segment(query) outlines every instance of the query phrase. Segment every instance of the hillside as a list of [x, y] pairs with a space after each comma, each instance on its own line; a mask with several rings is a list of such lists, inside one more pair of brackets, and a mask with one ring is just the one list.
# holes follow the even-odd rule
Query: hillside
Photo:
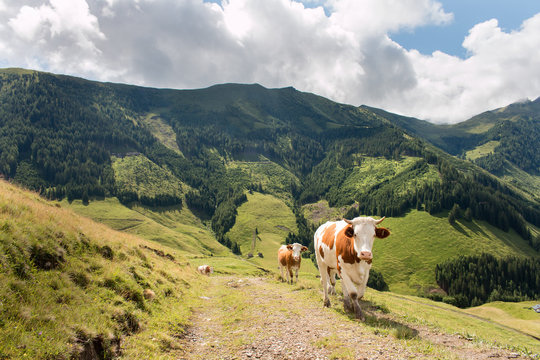
[[[506, 306], [497, 303], [469, 310], [474, 316], [453, 307], [428, 300], [369, 289], [362, 303], [369, 318], [364, 324], [343, 313], [339, 295], [331, 297], [334, 305], [329, 309], [322, 307], [320, 281], [312, 274], [302, 273], [299, 284], [292, 286], [278, 281], [275, 272], [268, 272], [234, 256], [187, 257], [174, 249], [121, 232], [77, 215], [57, 202], [44, 200], [36, 194], [24, 190], [0, 180], [0, 301], [0, 354], [2, 358], [63, 359], [125, 359], [142, 358], [165, 359], [216, 359], [231, 355], [245, 360], [254, 356], [346, 358], [356, 358], [358, 350], [366, 356], [410, 356], [420, 358], [527, 358], [539, 353], [538, 341], [529, 335], [538, 336], [538, 321], [522, 310], [525, 303]], [[196, 274], [195, 267], [207, 262], [216, 269], [212, 278]], [[495, 310], [504, 327], [489, 320]], [[284, 322], [297, 326], [292, 334], [289, 327], [283, 327]], [[350, 341], [338, 342], [345, 334]]]
[[152, 353], [164, 346], [173, 346], [175, 336], [187, 323], [196, 291], [190, 291], [188, 287], [198, 288], [200, 284], [194, 271], [183, 256], [176, 251], [125, 233], [119, 232], [79, 216], [55, 203], [45, 201], [36, 194], [24, 191], [4, 181], [0, 181], [0, 220], [2, 229], [0, 233], [0, 357], [5, 358], [22, 359], [112, 358], [121, 354]]
[[540, 148], [540, 98], [533, 101], [527, 101], [511, 104], [505, 107], [482, 113], [466, 121], [453, 125], [437, 125], [421, 120], [396, 115], [375, 108], [364, 107], [386, 118], [410, 133], [425, 139], [449, 153], [469, 160], [484, 168], [499, 177], [506, 183], [516, 187], [537, 201], [540, 197], [540, 155], [537, 149]]
[[[313, 94], [300, 92], [292, 88], [267, 89], [259, 85], [224, 84], [197, 90], [164, 90], [97, 82], [39, 72], [5, 69], [0, 71], [0, 174], [41, 194], [96, 220], [176, 250], [187, 256], [222, 256], [230, 251], [248, 256], [254, 229], [247, 225], [258, 212], [260, 245], [264, 258], [254, 257], [260, 266], [270, 266], [274, 246], [285, 241], [297, 241], [309, 247], [316, 224], [302, 217], [302, 207], [324, 200], [333, 208], [345, 208], [344, 216], [370, 215], [406, 219], [418, 211], [444, 235], [434, 249], [449, 250], [457, 229], [446, 220], [449, 210], [459, 207], [461, 216], [467, 214], [468, 222], [498, 228], [484, 232], [515, 256], [538, 258], [540, 217], [540, 205], [537, 199], [505, 184], [471, 162], [459, 159], [395, 125], [390, 115], [366, 108], [339, 104]], [[407, 265], [420, 279], [406, 280], [387, 272], [388, 280], [406, 293], [420, 293], [434, 285], [432, 276], [436, 262], [460, 254], [456, 250], [441, 254], [430, 254], [428, 265], [400, 258], [399, 268]], [[286, 214], [287, 225], [264, 213], [278, 203], [279, 207], [273, 215]], [[429, 245], [433, 230], [425, 227], [419, 237]], [[261, 208], [253, 198], [271, 206]], [[396, 221], [396, 227], [408, 226], [407, 222]], [[472, 245], [466, 251], [475, 251]]]

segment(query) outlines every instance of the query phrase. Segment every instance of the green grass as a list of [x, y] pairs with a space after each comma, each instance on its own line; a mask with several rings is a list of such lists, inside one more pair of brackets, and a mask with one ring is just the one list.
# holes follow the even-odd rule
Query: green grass
[[448, 259], [463, 255], [471, 255], [483, 253], [490, 253], [498, 257], [506, 255], [527, 256], [534, 254], [538, 255], [523, 239], [512, 230], [505, 232], [486, 223], [477, 221], [470, 222], [458, 220], [455, 226], [449, 225], [445, 212], [439, 216], [430, 216], [427, 212], [413, 210], [403, 217], [388, 218], [381, 225], [390, 229], [392, 233], [387, 239], [375, 239], [373, 268], [382, 273], [391, 290], [402, 293], [415, 294], [422, 293], [432, 287], [436, 287], [435, 278], [435, 265]]
[[290, 191], [291, 187], [290, 184], [300, 185], [299, 179], [293, 174], [279, 165], [267, 159], [263, 158], [258, 161], [232, 161], [227, 164], [227, 167], [230, 172], [234, 174], [240, 172], [236, 177], [244, 177], [248, 183], [261, 184], [265, 192], [273, 194], [281, 199], [291, 202], [292, 201]]
[[60, 203], [64, 206], [69, 207], [78, 213], [99, 222], [106, 224], [116, 230], [121, 230], [181, 251], [187, 255], [212, 254], [219, 255], [228, 254], [228, 250], [216, 241], [211, 231], [185, 207], [180, 208], [176, 207], [163, 208], [158, 211], [141, 206], [126, 207], [119, 203], [116, 197], [98, 201], [91, 201], [88, 205], [84, 205], [79, 199], [69, 203], [65, 199]]
[[[0, 324], [0, 358], [57, 359], [79, 358], [84, 350], [84, 342], [95, 342], [104, 348], [104, 357], [112, 357], [116, 344], [121, 343], [125, 356], [155, 353], [163, 343], [174, 340], [174, 327], [186, 326], [198, 289], [204, 288], [204, 281], [187, 262], [185, 257], [179, 252], [122, 232], [118, 232], [63, 208], [56, 203], [44, 201], [35, 194], [22, 190], [0, 180]], [[146, 299], [142, 292], [149, 288], [156, 294], [154, 299]]]
[[[238, 213], [235, 224], [227, 234], [231, 240], [236, 241], [239, 245], [244, 256], [252, 251], [253, 232], [257, 227], [259, 239], [256, 240], [256, 245], [253, 253], [254, 257], [250, 261], [258, 265], [273, 271], [277, 271], [277, 251], [284, 242], [286, 237], [289, 232], [297, 232], [295, 216], [285, 202], [271, 195], [258, 193], [254, 192], [253, 194], [247, 194], [248, 201], [240, 206], [237, 211]], [[306, 272], [313, 273], [317, 271], [312, 263], [310, 259], [303, 259], [301, 268], [301, 272]], [[263, 254], [263, 258], [256, 256], [259, 252]]]
[[[424, 298], [419, 298], [414, 296], [400, 295], [394, 293], [380, 292], [368, 288], [365, 298], [369, 302], [387, 308], [394, 317], [402, 322], [427, 326], [433, 328], [437, 328], [449, 334], [458, 334], [479, 343], [495, 344], [500, 347], [513, 349], [517, 351], [532, 351], [540, 354], [540, 344], [537, 340], [508, 328], [489, 323], [497, 319], [485, 315], [480, 318], [468, 316], [469, 310], [460, 309], [444, 303], [434, 302]], [[514, 326], [514, 322], [518, 318], [507, 321], [509, 326], [519, 330], [519, 326]]]
[[[539, 255], [517, 234], [512, 230], [505, 232], [484, 222], [475, 220], [471, 222], [460, 220], [453, 226], [449, 224], [446, 213], [442, 213], [437, 216], [432, 216], [423, 211], [412, 210], [403, 217], [389, 217], [380, 225], [389, 228], [392, 234], [386, 239], [375, 239], [373, 250], [374, 254], [373, 269], [382, 273], [386, 282], [392, 291], [407, 294], [423, 294], [431, 289], [438, 287], [435, 281], [435, 265], [449, 259], [462, 255], [475, 255], [483, 252], [490, 253], [498, 257], [506, 255], [524, 256]], [[341, 218], [348, 208], [325, 208], [326, 203], [321, 203], [305, 205], [303, 209], [305, 217], [316, 224], [327, 221]]]
[[493, 153], [495, 148], [501, 143], [498, 141], [490, 141], [486, 143], [479, 146], [472, 150], [466, 152], [466, 158], [470, 160], [475, 160]]
[[159, 141], [165, 146], [181, 155], [183, 155], [177, 144], [176, 139], [176, 134], [170, 125], [168, 124], [155, 113], [149, 113], [139, 119]]
[[530, 174], [517, 167], [508, 161], [505, 161], [503, 168], [504, 168], [503, 173], [499, 178], [504, 182], [515, 188], [518, 192], [522, 193], [525, 197], [535, 201], [540, 201], [540, 176]]
[[540, 315], [533, 310], [532, 306], [537, 305], [539, 301], [527, 301], [525, 302], [512, 303], [510, 302], [497, 302], [489, 303], [476, 307], [464, 310], [468, 313], [485, 318], [488, 318], [500, 324], [512, 327], [529, 334], [540, 338]]
[[[376, 158], [361, 156], [357, 156], [359, 166], [354, 166], [352, 172], [345, 180], [339, 190], [353, 194], [366, 191], [375, 186], [390, 181], [399, 177], [401, 181], [395, 182], [393, 189], [394, 194], [401, 195], [412, 192], [426, 184], [440, 181], [438, 172], [435, 166], [429, 165], [426, 171], [421, 174], [416, 174], [412, 177], [407, 175], [411, 168], [415, 166], [422, 159], [414, 157], [404, 157], [399, 160], [391, 160], [380, 157]], [[402, 179], [403, 176], [407, 177]]]
[[118, 188], [135, 192], [140, 196], [154, 197], [161, 194], [178, 196], [184, 192], [187, 187], [167, 169], [162, 168], [151, 161], [143, 155], [137, 155], [135, 156], [127, 156], [123, 158], [112, 157], [112, 167], [114, 171], [116, 184]]

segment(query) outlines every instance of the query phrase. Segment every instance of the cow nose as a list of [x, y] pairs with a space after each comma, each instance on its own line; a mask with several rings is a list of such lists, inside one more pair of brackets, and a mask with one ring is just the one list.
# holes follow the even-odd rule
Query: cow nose
[[298, 256], [293, 256], [294, 260], [297, 261], [298, 261], [300, 257]]
[[360, 258], [363, 260], [371, 260], [372, 258], [372, 253], [369, 251], [361, 251], [360, 254]]

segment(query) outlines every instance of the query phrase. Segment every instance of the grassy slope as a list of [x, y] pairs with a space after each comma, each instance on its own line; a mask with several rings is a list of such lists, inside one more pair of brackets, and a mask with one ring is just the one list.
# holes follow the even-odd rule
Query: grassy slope
[[251, 183], [262, 185], [266, 192], [269, 192], [275, 195], [279, 198], [291, 202], [290, 184], [295, 184], [300, 186], [300, 180], [293, 174], [279, 165], [266, 159], [262, 159], [259, 161], [230, 161], [227, 165], [228, 170], [233, 174], [240, 172], [242, 173], [238, 177], [247, 177]]
[[498, 323], [515, 328], [532, 335], [538, 337], [540, 336], [540, 315], [532, 310], [532, 306], [538, 304], [538, 301], [527, 301], [518, 303], [496, 302], [490, 303], [477, 307], [466, 309], [465, 312], [478, 316], [489, 318]]
[[176, 134], [170, 125], [168, 124], [155, 113], [149, 113], [139, 119], [157, 139], [164, 145], [168, 148], [176, 152], [181, 155], [183, 155], [178, 146], [176, 140]]
[[[208, 278], [195, 275], [194, 267], [205, 262], [215, 267], [216, 274], [230, 274], [236, 276], [259, 276], [263, 273], [248, 261], [237, 257], [207, 256], [198, 255], [188, 260], [180, 252], [107, 227], [80, 216], [51, 202], [44, 201], [34, 194], [19, 189], [4, 182], [0, 182], [0, 266], [0, 294], [2, 306], [0, 310], [0, 354], [13, 358], [37, 358], [54, 357], [60, 359], [82, 352], [82, 344], [76, 341], [103, 339], [103, 344], [113, 343], [122, 336], [122, 358], [143, 358], [170, 359], [179, 345], [178, 338], [188, 324], [192, 308], [200, 305], [200, 296], [207, 296]], [[493, 304], [463, 311], [446, 304], [436, 303], [426, 299], [367, 289], [366, 300], [380, 308], [385, 308], [401, 323], [411, 323], [438, 328], [445, 332], [462, 334], [477, 340], [539, 352], [538, 342], [512, 331], [466, 315], [488, 306], [507, 307], [504, 323], [518, 328], [537, 323], [517, 305]], [[294, 228], [294, 217], [283, 202], [271, 196], [254, 193], [239, 211], [238, 234], [241, 227], [250, 229], [249, 224], [241, 225], [244, 218], [253, 221], [261, 216], [262, 208], [270, 209], [269, 226], [263, 225], [259, 228], [264, 243], [270, 245], [269, 255], [263, 259], [261, 265], [275, 269], [274, 246], [279, 245], [269, 240], [272, 234], [281, 238], [285, 236], [273, 223]], [[24, 255], [29, 253], [32, 244], [40, 244], [54, 253], [58, 248], [63, 248], [64, 260], [56, 269], [44, 271], [36, 268]], [[299, 285], [292, 288], [304, 301], [316, 301], [322, 305], [320, 283], [313, 273], [305, 272], [310, 261], [304, 261]], [[382, 322], [376, 321], [365, 325], [381, 336], [389, 336], [393, 331]], [[140, 297], [144, 288], [150, 288], [157, 294], [154, 302]], [[412, 341], [406, 346], [423, 347], [423, 351], [433, 351], [430, 345], [423, 342]], [[145, 245], [176, 257], [174, 262], [145, 247]], [[28, 269], [29, 277], [24, 278], [14, 272], [26, 268], [16, 265], [22, 263]], [[111, 247], [113, 254], [112, 260], [102, 255], [105, 246]], [[102, 210], [120, 210], [119, 205], [112, 206], [101, 202]], [[334, 298], [332, 310], [342, 313], [338, 298]], [[387, 225], [394, 229], [393, 219], [388, 219]], [[489, 311], [478, 316], [493, 316]], [[15, 259], [7, 254], [16, 254]], [[536, 327], [530, 326], [534, 334]]]
[[[467, 314], [474, 313], [477, 308], [463, 310], [444, 303], [436, 303], [426, 299], [392, 293], [379, 292], [368, 288], [366, 299], [388, 309], [392, 313], [405, 321], [439, 328], [448, 333], [456, 333], [474, 341], [496, 344], [502, 347], [507, 347], [527, 352], [540, 353], [540, 344], [537, 340], [510, 329], [493, 324], [487, 321], [498, 322], [497, 316], [493, 317], [489, 314], [478, 314], [479, 318], [467, 316]], [[516, 325], [516, 320], [520, 321], [516, 315], [508, 315], [506, 325], [520, 331], [520, 325]], [[540, 333], [530, 330], [526, 332], [538, 337]], [[538, 321], [531, 321], [532, 325]], [[483, 306], [490, 306], [489, 303]]]
[[[485, 252], [491, 253], [497, 256], [512, 255], [523, 256], [538, 255], [528, 244], [513, 231], [506, 233], [483, 222], [458, 220], [455, 226], [450, 225], [444, 213], [439, 216], [431, 216], [426, 212], [413, 210], [405, 216], [401, 217], [387, 218], [382, 225], [390, 229], [392, 233], [390, 237], [383, 240], [376, 239], [374, 246], [374, 257], [373, 268], [383, 274], [385, 281], [389, 284], [390, 290], [406, 294], [418, 294], [430, 289], [436, 287], [434, 270], [436, 264], [460, 255], [470, 255]], [[308, 219], [314, 218], [310, 211], [315, 208], [311, 205], [303, 208]], [[326, 221], [316, 214], [315, 219]], [[324, 204], [319, 204], [319, 208]]]
[[454, 227], [450, 225], [444, 213], [442, 217], [432, 216], [425, 212], [413, 210], [404, 217], [386, 219], [383, 225], [392, 230], [392, 235], [386, 239], [374, 243], [374, 268], [382, 272], [392, 291], [412, 294], [425, 291], [431, 286], [436, 286], [434, 270], [436, 264], [457, 256], [479, 254], [483, 252], [491, 253], [498, 257], [506, 255], [527, 256], [537, 253], [529, 247], [527, 243], [513, 231], [506, 233], [486, 223], [474, 221], [470, 222], [459, 220]]
[[112, 157], [112, 166], [115, 176], [116, 185], [123, 190], [136, 192], [140, 196], [154, 197], [161, 194], [170, 195], [179, 195], [188, 187], [172, 174], [168, 169], [164, 169], [154, 163], [142, 154], [135, 156], [129, 156], [122, 158]]
[[[412, 157], [404, 157], [400, 160], [390, 160], [383, 158], [378, 158], [359, 156], [359, 165], [353, 167], [353, 170], [344, 182], [342, 186], [343, 191], [349, 191], [352, 193], [359, 191], [363, 192], [377, 185], [382, 184], [408, 172], [416, 164], [422, 160], [420, 158]], [[413, 192], [418, 188], [422, 187], [425, 183], [431, 183], [440, 181], [438, 172], [433, 165], [429, 165], [428, 170], [420, 176], [398, 182], [399, 187], [395, 186], [393, 190], [395, 194], [403, 194]]]
[[[0, 221], [2, 229], [0, 236], [0, 358], [49, 358], [62, 359], [81, 354], [87, 341], [100, 342], [109, 352], [122, 337], [121, 345], [126, 356], [152, 354], [175, 345], [174, 335], [180, 333], [188, 320], [195, 293], [189, 289], [188, 282], [192, 284], [192, 290], [199, 288], [199, 279], [180, 253], [126, 233], [118, 232], [39, 198], [35, 194], [24, 191], [0, 180]], [[153, 301], [143, 298], [143, 291], [147, 287], [157, 294]], [[174, 261], [145, 247], [161, 251], [174, 257]]]
[[[271, 195], [267, 195], [254, 192], [253, 194], [248, 194], [248, 201], [239, 207], [235, 224], [231, 230], [227, 233], [231, 240], [236, 241], [240, 246], [243, 254], [247, 255], [251, 250], [254, 229], [257, 227], [259, 240], [256, 241], [256, 246], [253, 254], [255, 256], [249, 261], [273, 271], [277, 271], [277, 251], [284, 241], [288, 233], [297, 231], [295, 217], [290, 208], [281, 200]], [[310, 259], [303, 259], [301, 268], [301, 272], [309, 273], [313, 274], [318, 273]], [[264, 255], [263, 259], [257, 256], [260, 251]]]
[[222, 255], [228, 253], [227, 249], [217, 242], [209, 229], [185, 207], [179, 208], [175, 207], [163, 208], [158, 211], [144, 207], [136, 206], [130, 209], [120, 204], [116, 198], [108, 198], [103, 201], [91, 201], [89, 205], [84, 205], [78, 199], [69, 204], [66, 200], [62, 201], [62, 205], [69, 207], [81, 215], [87, 216], [96, 221], [104, 223], [117, 230], [121, 230], [181, 251], [186, 254], [202, 254], [209, 255], [213, 254]]
[[486, 156], [490, 154], [493, 154], [494, 150], [500, 143], [499, 141], [490, 141], [488, 142], [483, 144], [479, 146], [472, 150], [466, 152], [466, 158], [469, 160], [475, 160], [482, 157]]

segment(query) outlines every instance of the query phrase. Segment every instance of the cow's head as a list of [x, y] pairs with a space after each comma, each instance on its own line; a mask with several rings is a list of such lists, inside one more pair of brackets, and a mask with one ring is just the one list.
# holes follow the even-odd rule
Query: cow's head
[[360, 259], [371, 263], [373, 257], [372, 252], [374, 238], [385, 238], [390, 235], [390, 231], [385, 228], [376, 226], [379, 224], [386, 218], [384, 217], [378, 220], [376, 220], [370, 217], [358, 217], [351, 220], [343, 219], [348, 225], [344, 232], [346, 236], [354, 238], [354, 247]]
[[295, 244], [288, 244], [287, 247], [290, 251], [291, 249], [293, 254], [293, 258], [295, 261], [299, 261], [300, 259], [301, 252], [307, 251], [308, 249], [307, 247], [302, 245], [298, 243], [293, 243]]

